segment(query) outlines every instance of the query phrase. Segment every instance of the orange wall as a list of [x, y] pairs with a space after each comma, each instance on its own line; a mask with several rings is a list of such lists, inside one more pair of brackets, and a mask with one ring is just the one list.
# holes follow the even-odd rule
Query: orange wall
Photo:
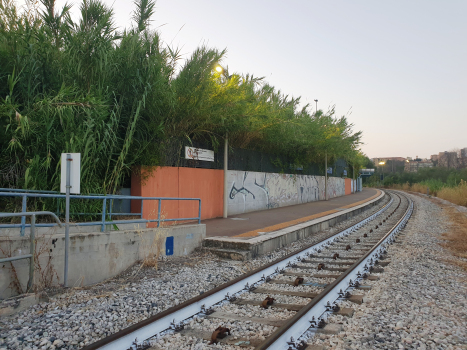
[[352, 179], [348, 178], [346, 178], [345, 181], [345, 195], [351, 194], [351, 183]]
[[[223, 170], [205, 169], [198, 168], [158, 167], [142, 168], [143, 178], [143, 182], [137, 174], [132, 174], [131, 185], [131, 195], [135, 196], [152, 197], [195, 198], [201, 198], [202, 204], [202, 209], [201, 218], [206, 219], [218, 217], [222, 217], [223, 211]], [[177, 218], [186, 218], [198, 216], [198, 201], [166, 200], [162, 202], [161, 213], [161, 217], [166, 219]], [[148, 200], [144, 201], [143, 214], [143, 218], [148, 219], [157, 219], [158, 213], [158, 200]], [[134, 213], [139, 213], [141, 209], [141, 201], [135, 200], [131, 200], [131, 211]], [[345, 179], [345, 195], [351, 194], [351, 179]], [[148, 224], [148, 227], [156, 226]]]
[[[219, 217], [223, 215], [223, 170], [192, 168], [162, 167], [155, 167], [142, 170], [144, 179], [142, 182], [139, 176], [132, 174], [131, 187], [131, 194], [146, 197], [166, 197], [189, 198], [201, 198], [202, 208], [201, 217], [204, 219]], [[161, 216], [168, 218], [185, 218], [198, 216], [198, 201], [167, 201], [162, 201]], [[143, 214], [143, 218], [150, 219], [156, 219], [158, 214], [158, 201], [144, 201]], [[131, 206], [132, 212], [140, 212], [141, 205], [139, 201], [132, 201]]]

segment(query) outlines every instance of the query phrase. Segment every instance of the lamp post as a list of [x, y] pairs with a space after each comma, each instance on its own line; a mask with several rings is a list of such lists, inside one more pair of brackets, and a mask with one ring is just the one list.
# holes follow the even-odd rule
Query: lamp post
[[[223, 218], [227, 218], [228, 216], [228, 132], [225, 133], [224, 144], [224, 162], [223, 166], [224, 174], [224, 183], [223, 204]], [[225, 72], [224, 68], [220, 65], [218, 63], [215, 69], [217, 73], [222, 74]], [[228, 74], [226, 78], [229, 78]]]
[[315, 101], [316, 105], [316, 110], [315, 115], [317, 113], [318, 109], [317, 105], [318, 101], [318, 99], [313, 100]]
[[381, 169], [382, 167], [382, 175], [383, 179], [382, 181], [384, 185], [384, 167], [385, 163], [384, 161], [380, 161], [378, 164], [382, 166]]

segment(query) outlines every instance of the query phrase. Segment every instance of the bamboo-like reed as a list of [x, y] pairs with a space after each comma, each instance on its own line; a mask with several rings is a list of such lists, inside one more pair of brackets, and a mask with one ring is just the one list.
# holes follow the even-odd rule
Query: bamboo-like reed
[[[71, 18], [69, 4], [58, 10], [54, 0], [41, 0], [40, 7], [29, 1], [25, 10], [18, 9], [13, 0], [0, 0], [0, 187], [59, 190], [60, 154], [64, 152], [79, 152], [82, 156], [82, 193], [116, 193], [136, 165], [162, 165], [160, 157], [170, 139], [207, 140], [214, 147], [223, 143], [224, 136], [228, 132], [231, 146], [253, 149], [279, 155], [288, 155], [301, 165], [322, 161], [326, 150], [330, 158], [344, 157], [357, 164], [363, 158], [357, 148], [362, 133], [352, 131], [352, 126], [345, 117], [336, 118], [333, 111], [310, 113], [308, 106], [302, 106], [299, 98], [290, 97], [253, 75], [229, 74], [226, 68], [221, 75], [213, 69], [222, 61], [226, 51], [201, 46], [182, 62], [180, 50], [163, 43], [158, 32], [151, 30], [149, 26], [154, 9], [154, 0], [135, 0], [134, 26], [120, 32], [114, 25], [112, 9], [99, 0], [83, 0], [79, 6], [81, 17], [77, 22]], [[100, 204], [91, 201], [73, 202], [76, 211], [100, 211]], [[32, 208], [56, 208], [56, 202], [40, 200], [30, 202]], [[18, 210], [18, 200], [2, 204], [0, 209]]]

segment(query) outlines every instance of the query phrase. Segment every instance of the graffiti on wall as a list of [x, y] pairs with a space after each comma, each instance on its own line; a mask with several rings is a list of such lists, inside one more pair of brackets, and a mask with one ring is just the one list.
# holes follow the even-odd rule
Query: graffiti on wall
[[228, 201], [229, 203], [229, 209], [232, 203], [238, 208], [235, 212], [235, 214], [242, 212], [247, 212], [260, 209], [253, 209], [258, 206], [269, 208], [269, 197], [268, 190], [266, 186], [266, 173], [235, 171], [234, 171], [229, 173], [229, 181], [230, 189]]
[[[324, 176], [298, 175], [237, 171], [229, 171], [228, 178], [230, 191], [228, 201], [229, 211], [229, 215], [233, 215], [252, 211], [268, 209], [310, 202], [324, 199], [325, 184], [324, 183]], [[332, 198], [345, 195], [345, 179], [337, 178], [328, 178], [328, 198]]]

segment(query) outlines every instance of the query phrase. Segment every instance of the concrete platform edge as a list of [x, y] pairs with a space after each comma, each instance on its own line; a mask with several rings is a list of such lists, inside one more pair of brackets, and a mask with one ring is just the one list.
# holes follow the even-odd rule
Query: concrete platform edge
[[378, 204], [384, 198], [385, 192], [381, 190], [381, 192], [379, 196], [362, 204], [316, 219], [258, 236], [247, 239], [239, 237], [211, 237], [203, 239], [203, 247], [211, 251], [220, 257], [235, 260], [248, 260], [267, 253], [279, 248], [281, 248], [298, 240], [309, 237], [313, 234], [333, 226], [358, 214]]

